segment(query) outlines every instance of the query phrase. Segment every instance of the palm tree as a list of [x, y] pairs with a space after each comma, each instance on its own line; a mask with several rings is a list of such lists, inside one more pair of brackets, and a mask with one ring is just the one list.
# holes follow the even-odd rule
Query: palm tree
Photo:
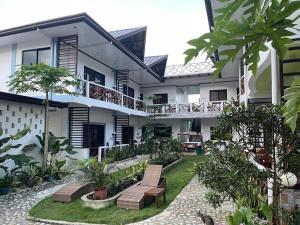
[[62, 68], [57, 68], [49, 66], [45, 64], [37, 64], [33, 65], [22, 65], [15, 73], [10, 76], [10, 80], [7, 85], [10, 87], [10, 91], [14, 91], [18, 94], [28, 92], [41, 92], [45, 94], [45, 97], [43, 103], [45, 106], [45, 125], [44, 129], [45, 137], [45, 146], [43, 154], [42, 168], [42, 172], [45, 173], [47, 166], [48, 151], [49, 131], [49, 93], [57, 93], [62, 94], [77, 95], [76, 87], [79, 87], [80, 82], [76, 75], [69, 73], [68, 69]]

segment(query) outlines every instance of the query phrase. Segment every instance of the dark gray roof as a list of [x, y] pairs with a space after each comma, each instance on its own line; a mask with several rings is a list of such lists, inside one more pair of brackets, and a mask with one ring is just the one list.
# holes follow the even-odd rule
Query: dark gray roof
[[[17, 102], [30, 104], [39, 105], [43, 105], [43, 99], [37, 98], [21, 95], [4, 92], [1, 92], [0, 90], [0, 100], [5, 100]], [[51, 107], [55, 107], [64, 108], [68, 107], [68, 104], [56, 101], [49, 100], [49, 104]]]
[[146, 29], [146, 27], [135, 27], [137, 28], [133, 28], [118, 30], [108, 32], [113, 36], [113, 37], [117, 39], [121, 39], [125, 37], [127, 37], [136, 33], [142, 31]]
[[144, 63], [148, 66], [150, 66], [159, 62], [162, 60], [166, 59], [168, 56], [169, 55], [160, 55], [158, 56], [148, 56], [144, 58]]

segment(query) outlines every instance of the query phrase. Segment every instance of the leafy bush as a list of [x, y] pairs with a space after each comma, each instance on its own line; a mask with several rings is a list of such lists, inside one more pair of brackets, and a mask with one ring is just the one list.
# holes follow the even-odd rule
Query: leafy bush
[[105, 162], [98, 162], [97, 158], [92, 158], [79, 162], [79, 163], [81, 171], [83, 171], [85, 175], [84, 174], [84, 179], [94, 184], [96, 188], [106, 186], [110, 184], [111, 178], [109, 174], [104, 173], [104, 169], [106, 164]]
[[134, 151], [134, 147], [132, 145], [124, 146], [118, 146], [116, 145], [112, 147], [107, 154], [106, 157], [111, 162], [116, 162], [124, 160], [130, 158], [135, 157], [136, 155]]
[[31, 162], [33, 163], [30, 163], [21, 167], [21, 169], [16, 172], [16, 175], [18, 180], [21, 185], [21, 186], [32, 187], [42, 181], [42, 177], [41, 168], [36, 165], [37, 163], [35, 162]]
[[259, 208], [260, 202], [265, 200], [262, 195], [262, 188], [267, 178], [266, 172], [258, 170], [256, 166], [249, 161], [246, 155], [238, 144], [230, 143], [223, 152], [219, 150], [216, 144], [210, 142], [210, 144], [207, 148], [210, 153], [203, 161], [196, 165], [196, 170], [202, 183], [211, 190], [206, 196], [210, 204], [216, 207], [220, 206], [226, 199], [230, 199], [240, 206], [242, 206], [257, 210]]
[[118, 178], [114, 179], [114, 177], [112, 174], [112, 181], [109, 186], [108, 192], [109, 196], [112, 196], [120, 192], [134, 184], [139, 181], [143, 179], [144, 172], [148, 162], [146, 161], [138, 164], [127, 169], [128, 170], [130, 170], [130, 174], [129, 175], [125, 177], [120, 179]]
[[[49, 156], [46, 171], [46, 177], [50, 176], [56, 179], [60, 179], [60, 178], [68, 173], [67, 171], [63, 170], [63, 166], [66, 164], [66, 160], [60, 160], [58, 159], [60, 155], [64, 152], [67, 153], [65, 157], [71, 157], [68, 155], [72, 155], [77, 153], [73, 150], [74, 146], [70, 145], [70, 141], [64, 137], [56, 137], [53, 133], [49, 132], [48, 150]], [[43, 134], [42, 136], [36, 135], [40, 145], [40, 151], [42, 152], [44, 151], [45, 139], [45, 135]]]
[[247, 225], [269, 225], [272, 219], [272, 208], [266, 204], [262, 204], [260, 207], [262, 213], [266, 220], [261, 219], [257, 213], [251, 209], [243, 207], [242, 207], [237, 210], [232, 214], [228, 217], [228, 221], [230, 225], [242, 225], [240, 224]]
[[12, 187], [15, 181], [15, 177], [12, 175], [7, 173], [3, 178], [0, 178], [0, 188], [8, 188]]
[[299, 207], [295, 207], [295, 209], [291, 212], [287, 212], [285, 211], [281, 214], [283, 214], [283, 220], [286, 224], [291, 225], [299, 225], [300, 223], [300, 209]]
[[27, 127], [13, 135], [7, 136], [8, 137], [3, 137], [3, 131], [0, 127], [0, 169], [3, 169], [6, 174], [8, 171], [8, 167], [4, 166], [3, 163], [7, 160], [12, 160], [17, 167], [22, 165], [22, 164], [30, 162], [30, 160], [33, 158], [28, 156], [24, 154], [13, 155], [6, 153], [10, 150], [19, 148], [22, 144], [13, 144], [13, 142], [18, 140], [22, 138], [30, 131], [30, 127]]

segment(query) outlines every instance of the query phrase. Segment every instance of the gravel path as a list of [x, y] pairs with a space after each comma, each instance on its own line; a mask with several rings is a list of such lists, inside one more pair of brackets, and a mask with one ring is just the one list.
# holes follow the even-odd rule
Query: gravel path
[[[161, 213], [144, 221], [132, 224], [139, 225], [152, 225], [156, 224], [165, 225], [179, 225], [203, 224], [197, 215], [197, 211], [201, 210], [212, 217], [217, 225], [221, 224], [225, 224], [226, 219], [225, 218], [229, 211], [232, 211], [232, 204], [228, 202], [224, 204], [222, 208], [216, 210], [208, 205], [204, 198], [204, 193], [208, 190], [203, 186], [199, 182], [196, 176], [191, 181], [182, 191], [170, 205], [168, 208]], [[53, 183], [45, 183], [38, 187], [23, 189], [21, 191], [4, 196], [0, 196], [0, 225], [44, 225], [44, 223], [31, 222], [26, 220], [28, 210], [40, 200], [53, 193], [66, 183], [71, 181], [72, 177], [67, 179]]]
[[191, 181], [182, 191], [176, 198], [169, 206], [169, 207], [160, 214], [146, 220], [136, 223], [132, 223], [135, 225], [152, 225], [156, 224], [165, 225], [191, 225], [202, 224], [201, 219], [196, 215], [199, 210], [211, 216], [214, 220], [215, 224], [226, 224], [226, 216], [229, 212], [233, 210], [232, 203], [227, 202], [219, 209], [213, 209], [206, 201], [204, 197], [204, 193], [208, 190], [203, 186], [199, 182], [196, 176]]
[[8, 195], [0, 196], [0, 225], [25, 225], [30, 224], [39, 225], [44, 223], [34, 223], [26, 220], [27, 212], [28, 214], [29, 209], [33, 206], [39, 201], [49, 195], [50, 195], [60, 188], [66, 183], [71, 181], [74, 178], [68, 177], [63, 180], [52, 182], [51, 183], [47, 182], [43, 183], [42, 185], [36, 186], [32, 188], [28, 188], [22, 189]]

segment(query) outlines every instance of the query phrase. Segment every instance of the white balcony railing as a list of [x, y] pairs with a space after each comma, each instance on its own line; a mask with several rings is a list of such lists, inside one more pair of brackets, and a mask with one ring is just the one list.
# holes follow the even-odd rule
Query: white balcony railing
[[147, 105], [147, 111], [148, 113], [157, 114], [166, 114], [181, 113], [202, 112], [222, 112], [226, 106], [227, 106], [232, 103], [225, 101], [211, 101], [209, 102], [189, 103], [181, 103], [167, 104], [163, 104]]
[[214, 64], [211, 62], [199, 62], [197, 63], [191, 63], [184, 65], [185, 64], [171, 65], [167, 66], [166, 69], [165, 75], [169, 76], [176, 75], [186, 75], [193, 74], [208, 73], [212, 72], [212, 68]]
[[102, 101], [111, 103], [122, 106], [127, 108], [146, 112], [146, 104], [144, 101], [130, 97], [114, 89], [106, 87], [96, 83], [89, 81], [81, 79], [82, 85], [82, 95], [86, 97], [96, 99]]

